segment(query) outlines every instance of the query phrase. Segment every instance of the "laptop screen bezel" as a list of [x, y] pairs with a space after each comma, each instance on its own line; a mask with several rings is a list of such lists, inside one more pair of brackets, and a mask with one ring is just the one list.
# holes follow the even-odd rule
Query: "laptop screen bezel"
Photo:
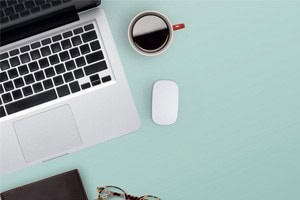
[[[49, 17], [54, 18], [58, 18], [53, 21], [58, 21], [57, 26], [62, 26], [64, 19], [61, 19], [59, 13], [66, 12], [65, 15], [74, 15], [85, 10], [95, 7], [101, 4], [101, 0], [72, 0], [64, 5], [55, 7], [55, 9], [51, 9], [40, 12], [36, 14], [32, 14], [29, 16], [22, 18], [16, 22], [13, 21], [6, 24], [2, 24], [0, 27], [0, 47], [5, 45], [24, 38], [24, 36], [18, 36], [18, 34], [25, 35], [22, 33], [20, 33], [20, 30], [24, 30], [24, 28], [28, 27], [26, 37], [34, 35], [41, 32], [46, 31], [50, 29], [55, 27], [55, 25], [48, 23]], [[37, 21], [39, 21], [39, 23], [44, 25], [40, 27], [35, 27], [35, 30], [29, 28], [36, 24]], [[49, 24], [49, 28], [43, 27], [48, 25]], [[37, 31], [38, 28], [42, 29], [39, 31]], [[77, 17], [70, 17], [74, 19]], [[56, 12], [57, 14], [58, 17], [56, 17]], [[67, 21], [64, 23], [69, 23]]]

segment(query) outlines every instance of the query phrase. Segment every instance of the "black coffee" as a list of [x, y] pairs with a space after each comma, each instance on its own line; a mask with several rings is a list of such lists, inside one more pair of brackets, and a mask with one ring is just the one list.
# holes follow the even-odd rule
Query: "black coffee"
[[150, 53], [156, 52], [164, 48], [165, 46], [168, 42], [170, 34], [170, 31], [167, 23], [161, 18], [157, 16], [153, 15], [146, 15], [137, 20], [133, 26], [132, 31], [132, 38], [134, 43], [137, 47], [143, 51]]

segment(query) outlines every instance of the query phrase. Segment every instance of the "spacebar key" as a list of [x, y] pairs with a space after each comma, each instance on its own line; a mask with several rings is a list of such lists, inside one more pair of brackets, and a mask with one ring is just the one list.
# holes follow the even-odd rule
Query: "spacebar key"
[[19, 101], [14, 102], [5, 106], [8, 114], [12, 114], [29, 108], [45, 103], [52, 100], [56, 99], [57, 97], [56, 93], [54, 89], [48, 91], [38, 94], [37, 94], [31, 97], [23, 99]]

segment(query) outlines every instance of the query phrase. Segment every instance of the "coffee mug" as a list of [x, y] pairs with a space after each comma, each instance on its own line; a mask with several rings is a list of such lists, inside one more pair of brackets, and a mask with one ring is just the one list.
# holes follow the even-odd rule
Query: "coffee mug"
[[179, 30], [185, 28], [185, 26], [183, 23], [174, 25], [173, 26], [167, 17], [161, 13], [156, 11], [144, 11], [135, 16], [129, 25], [128, 31], [128, 35], [129, 41], [132, 47], [139, 53], [146, 56], [155, 56], [160, 54], [167, 50], [170, 46], [173, 40], [173, 35], [174, 31]]

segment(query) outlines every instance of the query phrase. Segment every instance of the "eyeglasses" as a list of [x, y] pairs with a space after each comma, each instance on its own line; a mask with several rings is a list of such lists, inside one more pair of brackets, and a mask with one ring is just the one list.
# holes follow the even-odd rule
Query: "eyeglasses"
[[146, 195], [139, 197], [130, 195], [120, 188], [115, 186], [107, 186], [103, 187], [98, 187], [97, 190], [98, 192], [98, 196], [97, 200], [161, 200], [160, 198], [150, 195]]

